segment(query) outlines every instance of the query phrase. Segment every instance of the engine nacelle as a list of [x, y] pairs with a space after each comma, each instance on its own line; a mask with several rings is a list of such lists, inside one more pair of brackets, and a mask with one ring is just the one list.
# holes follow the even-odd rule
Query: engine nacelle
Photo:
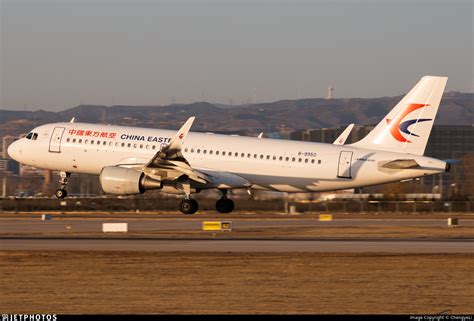
[[147, 190], [157, 189], [161, 189], [163, 186], [162, 182], [147, 176], [142, 172], [134, 169], [116, 166], [107, 166], [102, 169], [100, 176], [100, 183], [102, 188], [106, 193], [122, 195], [135, 194], [139, 194], [143, 193]]

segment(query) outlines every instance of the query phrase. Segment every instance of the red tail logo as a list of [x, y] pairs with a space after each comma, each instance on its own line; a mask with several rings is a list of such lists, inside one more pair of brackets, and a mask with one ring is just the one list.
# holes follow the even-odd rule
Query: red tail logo
[[402, 120], [409, 114], [416, 110], [430, 105], [426, 104], [421, 104], [411, 103], [401, 112], [396, 115], [394, 119], [386, 119], [388, 125], [391, 133], [394, 138], [398, 141], [412, 143], [402, 135], [402, 132], [411, 135], [418, 137], [419, 136], [409, 131], [408, 128], [411, 125], [418, 122], [428, 121], [433, 119], [415, 119], [406, 121], [402, 123]]

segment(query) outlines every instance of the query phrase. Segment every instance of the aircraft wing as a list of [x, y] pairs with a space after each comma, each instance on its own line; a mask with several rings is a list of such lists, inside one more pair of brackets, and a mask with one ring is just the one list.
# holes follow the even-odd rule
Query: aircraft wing
[[168, 144], [155, 154], [155, 155], [145, 166], [143, 170], [147, 174], [156, 179], [163, 180], [172, 180], [184, 175], [188, 176], [190, 179], [204, 184], [210, 182], [210, 179], [207, 174], [192, 168], [181, 152], [183, 143], [187, 136], [195, 118], [196, 117], [190, 117], [178, 131]]
[[348, 137], [354, 126], [354, 124], [350, 124], [333, 143], [335, 145], [344, 145]]

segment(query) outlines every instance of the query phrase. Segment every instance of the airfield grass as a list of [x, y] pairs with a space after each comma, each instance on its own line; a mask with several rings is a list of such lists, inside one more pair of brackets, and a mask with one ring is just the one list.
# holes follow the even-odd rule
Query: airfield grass
[[317, 313], [384, 313], [429, 314], [444, 312], [456, 314], [474, 313], [474, 255], [460, 254], [425, 254], [421, 255], [383, 254], [257, 253], [194, 253], [86, 251], [0, 251], [0, 310], [4, 313], [163, 313], [180, 314], [203, 313]]

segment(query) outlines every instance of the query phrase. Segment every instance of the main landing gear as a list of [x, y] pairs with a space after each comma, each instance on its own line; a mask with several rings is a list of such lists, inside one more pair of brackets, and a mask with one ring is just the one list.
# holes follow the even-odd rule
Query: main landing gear
[[56, 190], [55, 192], [55, 196], [59, 199], [65, 198], [67, 196], [67, 192], [66, 187], [67, 186], [69, 177], [70, 177], [71, 173], [67, 172], [60, 172], [60, 179], [59, 181], [61, 185], [61, 188]]
[[[227, 190], [220, 190], [223, 194], [221, 198], [216, 202], [215, 206], [216, 210], [220, 213], [229, 213], [233, 211], [234, 207], [234, 202], [230, 199], [227, 198]], [[187, 194], [184, 199], [180, 202], [179, 209], [184, 214], [193, 214], [197, 212], [199, 207], [197, 201], [193, 199], [191, 199], [189, 194]]]
[[221, 198], [217, 201], [215, 206], [216, 210], [220, 213], [229, 213], [233, 211], [234, 207], [234, 202], [230, 199], [227, 198], [227, 190], [221, 190], [223, 194]]

